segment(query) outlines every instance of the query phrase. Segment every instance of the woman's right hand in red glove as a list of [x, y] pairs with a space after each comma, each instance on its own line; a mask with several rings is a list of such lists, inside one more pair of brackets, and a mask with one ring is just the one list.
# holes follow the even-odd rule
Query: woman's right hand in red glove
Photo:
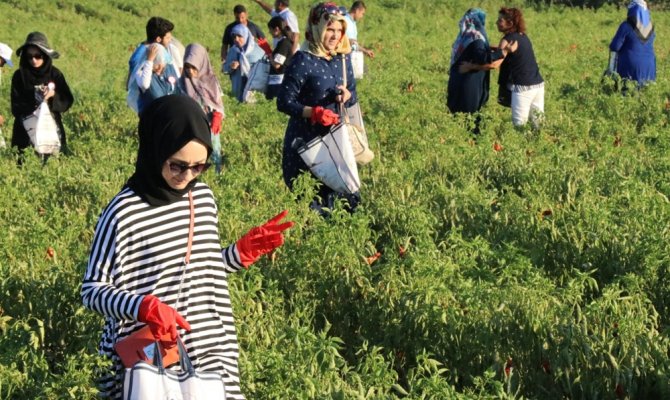
[[223, 115], [222, 113], [217, 111], [213, 111], [211, 123], [211, 132], [215, 134], [219, 134], [221, 130], [222, 121], [223, 119]]
[[146, 323], [150, 328], [155, 340], [162, 340], [164, 335], [169, 334], [171, 342], [168, 344], [175, 345], [178, 336], [177, 325], [183, 328], [187, 331], [191, 330], [190, 324], [173, 308], [163, 303], [156, 297], [152, 295], [146, 295], [140, 305], [137, 320]]
[[328, 126], [339, 123], [340, 119], [339, 115], [332, 111], [319, 106], [312, 107], [310, 121], [313, 125], [317, 123], [324, 126]]

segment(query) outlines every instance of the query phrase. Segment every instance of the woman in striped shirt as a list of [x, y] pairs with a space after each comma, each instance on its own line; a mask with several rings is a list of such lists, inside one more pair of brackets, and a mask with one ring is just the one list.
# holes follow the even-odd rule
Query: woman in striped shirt
[[135, 172], [124, 187], [104, 209], [97, 224], [90, 256], [81, 291], [84, 305], [106, 317], [99, 353], [112, 359], [112, 367], [101, 380], [101, 395], [110, 398], [121, 398], [124, 368], [113, 347], [116, 343], [147, 324], [156, 340], [169, 336], [172, 345], [180, 335], [196, 370], [220, 372], [226, 387], [227, 399], [245, 399], [239, 384], [237, 340], [226, 275], [249, 265], [284, 242], [283, 231], [293, 226], [292, 222], [279, 223], [286, 211], [259, 227], [254, 228], [234, 244], [222, 250], [218, 235], [217, 207], [209, 187], [196, 179], [209, 166], [207, 159], [212, 150], [209, 127], [206, 117], [196, 102], [186, 96], [166, 96], [154, 101], [140, 116], [139, 129], [140, 142]]

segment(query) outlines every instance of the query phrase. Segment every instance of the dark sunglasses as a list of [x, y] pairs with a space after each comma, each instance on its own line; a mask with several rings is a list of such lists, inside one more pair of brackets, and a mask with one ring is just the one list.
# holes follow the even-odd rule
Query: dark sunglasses
[[39, 53], [30, 54], [32, 53], [26, 53], [27, 58], [30, 59], [34, 59], [39, 60], [43, 59], [43, 54]]
[[319, 17], [325, 14], [330, 15], [343, 15], [342, 11], [335, 3], [329, 2], [327, 3], [323, 3], [321, 6], [313, 8], [310, 16], [310, 20], [312, 24], [318, 24], [319, 20]]
[[206, 171], [211, 165], [210, 163], [204, 163], [192, 165], [188, 165], [183, 163], [168, 161], [168, 165], [170, 172], [175, 175], [184, 174], [187, 170], [191, 170], [192, 174], [197, 175], [202, 173]]
[[343, 13], [339, 6], [338, 6], [334, 3], [330, 2], [328, 3], [324, 3], [323, 8], [324, 11], [329, 14], [334, 15], [342, 15]]

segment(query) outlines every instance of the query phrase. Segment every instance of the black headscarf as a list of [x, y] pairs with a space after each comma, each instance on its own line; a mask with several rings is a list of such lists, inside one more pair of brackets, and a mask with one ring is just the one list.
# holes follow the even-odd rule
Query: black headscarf
[[48, 82], [53, 80], [53, 73], [52, 58], [38, 47], [33, 45], [28, 45], [35, 49], [39, 50], [43, 57], [43, 64], [38, 68], [33, 68], [30, 63], [26, 51], [22, 51], [20, 57], [20, 68], [19, 70], [25, 87], [29, 87], [48, 83]]
[[165, 161], [190, 141], [194, 139], [200, 140], [207, 148], [208, 157], [212, 151], [212, 146], [209, 125], [206, 116], [198, 104], [188, 96], [178, 95], [169, 95], [157, 99], [148, 105], [145, 110], [141, 113], [138, 127], [139, 135], [139, 147], [135, 172], [130, 178], [126, 185], [150, 204], [156, 206], [166, 205], [178, 200], [196, 184], [197, 179], [193, 179], [184, 189], [178, 190], [171, 188], [164, 179], [161, 173]]

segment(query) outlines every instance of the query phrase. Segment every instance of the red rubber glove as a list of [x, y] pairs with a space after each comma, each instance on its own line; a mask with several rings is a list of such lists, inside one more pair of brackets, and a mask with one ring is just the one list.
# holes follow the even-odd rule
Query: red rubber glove
[[288, 210], [284, 210], [261, 226], [253, 228], [241, 238], [236, 243], [242, 265], [247, 268], [263, 255], [270, 252], [284, 243], [283, 231], [292, 227], [294, 223], [290, 221], [279, 224], [277, 223], [288, 214]]
[[183, 328], [187, 331], [191, 330], [190, 324], [173, 308], [163, 303], [156, 297], [152, 295], [146, 295], [140, 305], [138, 316], [138, 321], [146, 323], [150, 328], [155, 340], [161, 340], [164, 335], [169, 334], [173, 346], [176, 342], [178, 336], [177, 325]]
[[310, 119], [310, 123], [314, 124], [318, 123], [324, 126], [328, 126], [339, 123], [340, 118], [339, 115], [332, 111], [324, 108], [320, 106], [316, 106], [312, 108], [312, 113]]
[[223, 114], [217, 111], [213, 111], [211, 125], [211, 132], [215, 134], [219, 134], [221, 130], [221, 127], [223, 118]]
[[260, 48], [264, 50], [265, 54], [269, 57], [271, 57], [272, 53], [272, 50], [267, 41], [265, 38], [260, 38], [256, 40]]

